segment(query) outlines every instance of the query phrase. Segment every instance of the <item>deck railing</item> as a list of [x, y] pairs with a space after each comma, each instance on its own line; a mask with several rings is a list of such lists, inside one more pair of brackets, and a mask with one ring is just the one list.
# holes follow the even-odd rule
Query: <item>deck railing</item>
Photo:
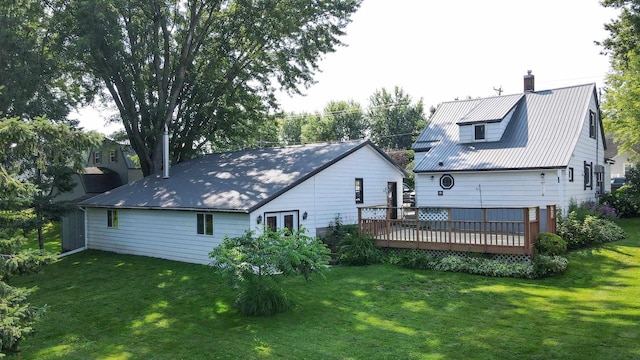
[[[359, 208], [359, 227], [361, 235], [373, 237], [377, 246], [395, 248], [408, 248], [490, 253], [516, 254], [533, 255], [535, 238], [540, 231], [540, 207], [506, 208], [417, 208], [376, 206]], [[547, 206], [547, 222], [554, 221], [552, 229], [555, 230], [555, 205]]]

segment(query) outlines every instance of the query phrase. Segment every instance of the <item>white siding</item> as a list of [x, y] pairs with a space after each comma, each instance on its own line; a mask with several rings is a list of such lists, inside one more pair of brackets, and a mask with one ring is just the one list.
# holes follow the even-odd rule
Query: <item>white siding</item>
[[[503, 171], [481, 172], [449, 173], [454, 179], [454, 185], [450, 190], [445, 190], [440, 187], [440, 178], [443, 173], [422, 173], [416, 174], [416, 202], [419, 207], [508, 207], [545, 206], [551, 204], [557, 204], [559, 200], [559, 184], [556, 171], [552, 170], [544, 171]], [[545, 173], [544, 182], [541, 177], [541, 173]], [[438, 191], [442, 191], [442, 195], [438, 195]]]
[[107, 209], [89, 208], [87, 212], [87, 248], [122, 253], [154, 257], [187, 262], [205, 264], [209, 262], [208, 253], [220, 243], [226, 234], [232, 237], [242, 235], [248, 227], [249, 214], [225, 213], [213, 213], [214, 223], [214, 236], [198, 235], [196, 231], [196, 212], [185, 211], [117, 209], [118, 213], [118, 228], [107, 228]]
[[[255, 227], [257, 216], [264, 216], [264, 212], [299, 211], [300, 225], [307, 229], [310, 236], [315, 237], [317, 228], [325, 228], [339, 215], [344, 224], [356, 224], [358, 219], [358, 207], [386, 204], [386, 192], [387, 182], [397, 182], [398, 205], [402, 206], [402, 186], [403, 176], [402, 172], [383, 158], [379, 153], [370, 147], [366, 146], [305, 181], [252, 213], [250, 222]], [[355, 178], [362, 178], [364, 187], [364, 202], [356, 205], [355, 198]], [[302, 217], [305, 211], [309, 217], [304, 221]]]

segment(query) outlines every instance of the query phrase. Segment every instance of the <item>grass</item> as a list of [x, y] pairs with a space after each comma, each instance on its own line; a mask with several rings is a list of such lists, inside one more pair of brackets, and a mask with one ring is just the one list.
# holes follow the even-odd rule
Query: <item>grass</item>
[[[44, 250], [49, 253], [58, 254], [61, 252], [61, 226], [59, 222], [52, 222], [43, 227], [43, 236]], [[24, 245], [24, 249], [31, 249], [35, 250], [39, 249], [38, 238], [37, 231], [35, 230], [28, 233], [26, 237], [28, 241]]]
[[232, 308], [235, 292], [209, 267], [149, 258], [88, 251], [66, 257], [47, 267], [42, 274], [14, 278], [14, 285], [40, 287], [31, 299], [33, 304], [48, 304], [48, 313], [35, 327], [36, 333], [22, 344], [23, 359], [428, 359], [593, 359], [639, 359], [640, 353], [640, 218], [620, 222], [629, 235], [627, 240], [569, 253], [569, 270], [561, 276], [540, 280], [483, 277], [465, 274], [403, 269], [386, 265], [330, 268], [325, 279], [315, 278], [309, 282], [299, 279], [285, 280], [286, 292], [299, 303], [294, 311], [272, 317], [243, 317]]

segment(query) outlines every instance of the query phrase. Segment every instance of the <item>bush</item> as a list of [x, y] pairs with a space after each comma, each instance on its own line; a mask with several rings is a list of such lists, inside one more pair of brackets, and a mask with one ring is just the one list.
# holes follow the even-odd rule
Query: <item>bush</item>
[[322, 273], [329, 260], [329, 249], [322, 243], [305, 235], [305, 229], [293, 232], [286, 229], [275, 232], [265, 229], [263, 233], [258, 235], [251, 231], [247, 231], [243, 236], [234, 238], [225, 237], [222, 243], [208, 255], [213, 259], [211, 264], [219, 273], [228, 278], [231, 284], [240, 291], [234, 304], [243, 315], [270, 315], [290, 309], [293, 304], [278, 285], [278, 280], [283, 277], [295, 275], [303, 275], [308, 279], [312, 273]]
[[558, 229], [558, 233], [567, 243], [567, 249], [577, 249], [588, 245], [615, 241], [625, 239], [625, 232], [614, 222], [596, 217], [592, 215], [587, 215], [583, 220], [579, 220], [577, 212], [571, 212], [566, 219], [560, 219]]
[[568, 261], [566, 258], [559, 256], [551, 256], [543, 255], [539, 254], [539, 255], [534, 256], [533, 265], [533, 274], [535, 278], [540, 278], [547, 277], [564, 272], [568, 265]]
[[619, 217], [627, 218], [640, 216], [640, 196], [638, 196], [637, 191], [634, 191], [631, 185], [624, 185], [614, 193], [608, 193], [600, 195], [600, 202], [603, 203], [609, 204], [617, 210]]
[[347, 225], [343, 224], [341, 217], [337, 215], [334, 220], [330, 223], [328, 227], [328, 231], [324, 237], [323, 241], [329, 248], [332, 254], [338, 254], [338, 246], [345, 236], [350, 235], [354, 236], [358, 235], [358, 230], [357, 225]]
[[407, 268], [418, 269], [428, 269], [433, 268], [436, 260], [425, 251], [413, 250], [404, 250], [400, 255], [397, 261], [397, 265]]
[[341, 264], [352, 265], [366, 265], [380, 263], [383, 257], [382, 251], [377, 247], [376, 247], [372, 238], [349, 234], [346, 234], [342, 239], [338, 247], [338, 259]]
[[537, 235], [535, 245], [536, 249], [540, 254], [545, 255], [561, 255], [566, 253], [567, 247], [567, 243], [561, 236], [551, 233], [541, 233]]

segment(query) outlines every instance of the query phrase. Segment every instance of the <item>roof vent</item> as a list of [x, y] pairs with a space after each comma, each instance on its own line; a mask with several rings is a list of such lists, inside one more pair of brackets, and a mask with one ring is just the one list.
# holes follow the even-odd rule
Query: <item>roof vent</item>
[[535, 78], [533, 74], [532, 76], [532, 70], [527, 70], [527, 75], [524, 76], [524, 92], [533, 92], [534, 90], [534, 80]]

